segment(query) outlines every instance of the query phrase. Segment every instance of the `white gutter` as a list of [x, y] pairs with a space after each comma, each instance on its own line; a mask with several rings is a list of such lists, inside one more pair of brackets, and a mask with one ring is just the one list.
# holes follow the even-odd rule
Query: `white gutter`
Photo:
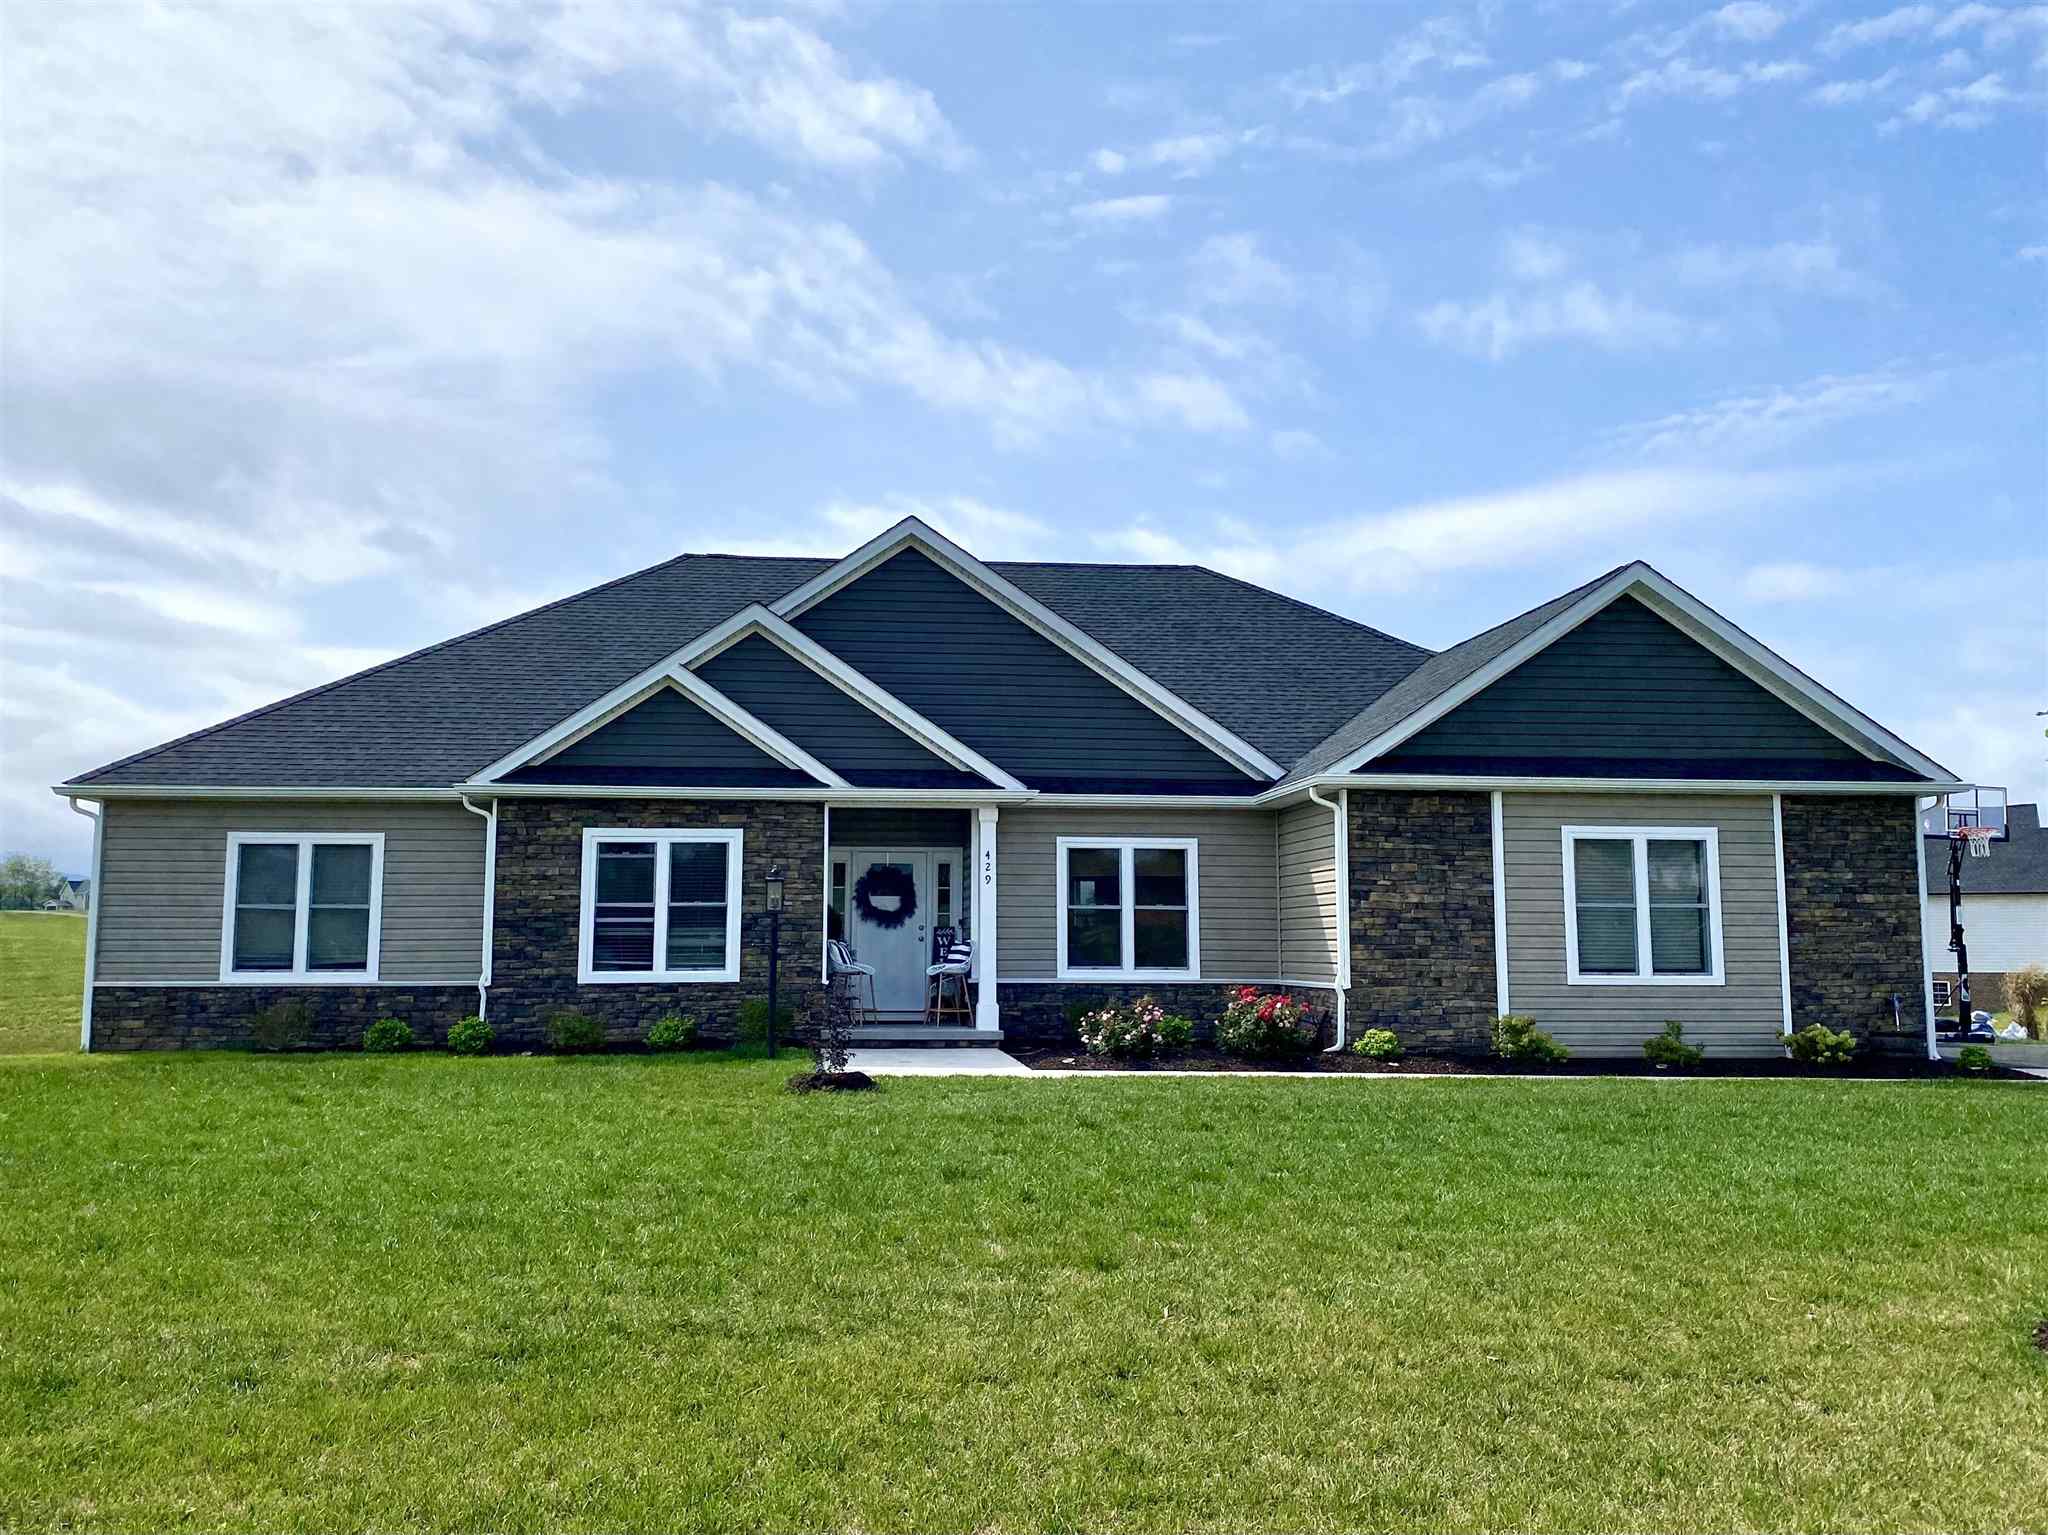
[[91, 1052], [93, 1040], [93, 1001], [96, 976], [97, 931], [102, 897], [102, 872], [104, 829], [104, 804], [95, 811], [83, 810], [77, 798], [70, 798], [69, 803], [73, 812], [91, 819], [94, 825], [88, 908], [80, 1044], [81, 1052]]
[[1338, 800], [1325, 799], [1318, 787], [1311, 785], [1308, 799], [1333, 813], [1334, 851], [1336, 866], [1336, 895], [1339, 912], [1336, 974], [1335, 1041], [1324, 1053], [1341, 1053], [1347, 1042], [1347, 998], [1351, 980], [1351, 948], [1349, 928], [1348, 790], [1340, 790]]
[[488, 810], [480, 809], [466, 794], [459, 797], [463, 808], [485, 819], [487, 823], [483, 880], [484, 886], [480, 969], [477, 987], [479, 994], [479, 1018], [487, 1018], [488, 992], [492, 978], [492, 954], [494, 938], [495, 872], [495, 855], [497, 835], [497, 805], [494, 799]]
[[[1294, 792], [1307, 785], [1328, 787], [1345, 786], [1397, 789], [1473, 790], [1754, 795], [1772, 793], [1820, 795], [1912, 795], [1918, 797], [1972, 787], [1966, 783], [1950, 784], [1933, 780], [1836, 782], [1759, 779], [1669, 779], [1503, 776], [1493, 775], [1329, 773], [1287, 785], [1284, 792]], [[1264, 799], [1284, 791], [1275, 788], [1258, 797]]]

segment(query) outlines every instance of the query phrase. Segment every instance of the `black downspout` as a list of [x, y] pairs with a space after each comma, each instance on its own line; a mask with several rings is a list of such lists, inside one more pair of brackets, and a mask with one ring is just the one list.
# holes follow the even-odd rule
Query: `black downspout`
[[1971, 1008], [1969, 963], [1961, 918], [1961, 893], [1960, 878], [1966, 838], [1952, 835], [1949, 859], [1950, 950], [1955, 954], [1958, 977], [1956, 992], [1958, 1034], [1967, 1034], [1971, 1023]]

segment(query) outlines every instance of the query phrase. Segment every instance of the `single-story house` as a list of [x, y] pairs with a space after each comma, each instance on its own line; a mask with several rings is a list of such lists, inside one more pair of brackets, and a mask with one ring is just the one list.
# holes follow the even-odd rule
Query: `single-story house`
[[[1970, 961], [1973, 1010], [1998, 1011], [2006, 1007], [2005, 977], [2028, 965], [2048, 967], [2048, 834], [2041, 826], [2038, 804], [2013, 804], [2007, 807], [2001, 834], [1992, 838], [1988, 857], [1964, 857], [1961, 862], [1962, 918]], [[1954, 1017], [1954, 988], [1959, 976], [1950, 948], [1949, 841], [1945, 834], [1926, 838], [1925, 946], [1932, 966], [1933, 1004], [1938, 1015]]]
[[536, 1040], [557, 1011], [582, 1010], [625, 1041], [661, 1012], [690, 1011], [716, 1039], [766, 986], [768, 873], [783, 871], [780, 984], [800, 1007], [823, 985], [835, 932], [873, 969], [881, 1025], [916, 1032], [936, 928], [970, 940], [973, 1039], [1069, 1037], [1076, 1008], [1146, 992], [1205, 1024], [1241, 984], [1310, 996], [1337, 1040], [1383, 1025], [1420, 1049], [1484, 1051], [1496, 1014], [1525, 1012], [1577, 1051], [1632, 1053], [1670, 1017], [1715, 1051], [1772, 1053], [1784, 1028], [1822, 1021], [1883, 1041], [1917, 1042], [1928, 1018], [1916, 798], [1962, 787], [1952, 774], [1642, 562], [1624, 566], [1439, 653], [1201, 567], [984, 562], [913, 518], [838, 560], [687, 555], [78, 775], [56, 792], [98, 807], [85, 1043], [92, 1049], [235, 1043], [271, 1003], [303, 999], [317, 1042], [353, 1043], [368, 1020], [395, 1013], [428, 1037], [479, 1010], [509, 1042]]
[[84, 911], [90, 906], [90, 879], [76, 879], [60, 876], [53, 891], [42, 903], [42, 909], [48, 911]]

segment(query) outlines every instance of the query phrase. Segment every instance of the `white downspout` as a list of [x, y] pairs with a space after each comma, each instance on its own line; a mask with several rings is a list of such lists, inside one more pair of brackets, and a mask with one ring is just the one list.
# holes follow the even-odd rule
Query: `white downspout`
[[1333, 812], [1334, 850], [1336, 869], [1336, 897], [1338, 909], [1338, 950], [1336, 967], [1335, 1042], [1323, 1053], [1335, 1053], [1343, 1050], [1347, 1042], [1347, 998], [1351, 980], [1351, 950], [1349, 927], [1348, 790], [1341, 790], [1337, 800], [1326, 799], [1318, 788], [1311, 784], [1308, 793], [1311, 801]]
[[[1917, 905], [1920, 918], [1920, 965], [1925, 1041], [1928, 1061], [1936, 1062], [1941, 1059], [1938, 1043], [1934, 1011], [1931, 965], [1926, 946], [1926, 904], [1928, 899], [1925, 837], [1920, 820], [1918, 797], [1913, 804], [1912, 827], [1916, 851]], [[1961, 1010], [1958, 1006], [1958, 1028], [1967, 1032], [1968, 1020], [1961, 1017]]]
[[90, 1053], [93, 1042], [93, 1011], [96, 974], [97, 931], [103, 894], [102, 876], [104, 826], [104, 802], [99, 802], [96, 811], [83, 810], [78, 799], [72, 798], [67, 801], [72, 811], [92, 820], [94, 824], [84, 970], [80, 1046], [81, 1051]]
[[488, 992], [492, 977], [492, 955], [494, 936], [495, 881], [495, 860], [497, 817], [497, 802], [493, 799], [488, 810], [479, 809], [466, 794], [459, 799], [465, 809], [484, 818], [487, 824], [484, 864], [484, 889], [480, 969], [477, 987], [479, 994], [479, 1018], [487, 1018]]

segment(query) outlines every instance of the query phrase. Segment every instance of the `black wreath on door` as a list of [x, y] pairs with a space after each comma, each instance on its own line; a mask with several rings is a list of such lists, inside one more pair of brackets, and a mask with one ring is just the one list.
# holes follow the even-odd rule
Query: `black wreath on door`
[[[870, 867], [856, 882], [853, 892], [853, 905], [864, 920], [884, 930], [893, 930], [902, 926], [916, 914], [917, 906], [914, 877], [909, 871], [895, 865], [877, 864]], [[885, 901], [894, 898], [894, 907], [876, 905], [877, 898]]]

